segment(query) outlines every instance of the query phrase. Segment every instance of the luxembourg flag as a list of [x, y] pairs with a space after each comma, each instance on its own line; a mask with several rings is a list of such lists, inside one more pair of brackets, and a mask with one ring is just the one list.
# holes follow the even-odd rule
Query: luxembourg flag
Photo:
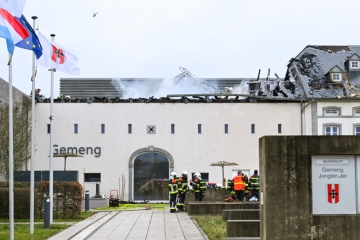
[[22, 25], [19, 21], [17, 21], [15, 17], [7, 11], [1, 8], [0, 9], [0, 37], [6, 39], [8, 51], [11, 54], [13, 54], [15, 46], [15, 44], [19, 42], [28, 37], [29, 37], [29, 33], [28, 32]]

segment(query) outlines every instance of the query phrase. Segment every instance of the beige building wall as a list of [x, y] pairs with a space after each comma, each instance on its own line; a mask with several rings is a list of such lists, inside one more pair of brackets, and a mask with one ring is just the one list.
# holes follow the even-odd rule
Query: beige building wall
[[[232, 169], [246, 169], [252, 172], [259, 167], [259, 138], [266, 135], [300, 135], [300, 103], [295, 103], [150, 103], [54, 103], [54, 143], [61, 147], [93, 147], [101, 147], [101, 156], [97, 157], [93, 154], [84, 154], [82, 158], [67, 158], [67, 170], [79, 170], [79, 182], [84, 184], [83, 173], [101, 173], [101, 181], [100, 192], [108, 196], [111, 189], [120, 189], [120, 180], [123, 174], [126, 180], [124, 201], [133, 197], [129, 195], [129, 185], [131, 181], [129, 171], [129, 163], [134, 161], [130, 157], [135, 151], [152, 146], [168, 152], [174, 160], [174, 170], [179, 174], [185, 170], [189, 173], [194, 172], [209, 172], [209, 181], [221, 183], [221, 167], [211, 167], [211, 163], [220, 161], [237, 162], [238, 166], [225, 167], [225, 178], [231, 178]], [[49, 123], [50, 103], [37, 103], [36, 108], [36, 137], [35, 170], [49, 170], [49, 147], [50, 136], [47, 132], [47, 127]], [[54, 158], [54, 170], [64, 170], [64, 160], [60, 158]], [[147, 134], [147, 125], [156, 125], [156, 134]], [[90, 196], [95, 194], [94, 184], [85, 184], [85, 189], [91, 191]], [[228, 124], [229, 130], [228, 134], [224, 133], [224, 124]], [[74, 134], [74, 124], [78, 124], [78, 134]], [[101, 124], [105, 124], [105, 134], [101, 134]], [[128, 124], [132, 124], [132, 134], [128, 134]], [[175, 134], [171, 134], [171, 124], [175, 124]], [[202, 124], [202, 133], [198, 135], [198, 124]], [[255, 133], [251, 133], [251, 124], [255, 124]], [[278, 124], [281, 124], [282, 133], [278, 133]]]

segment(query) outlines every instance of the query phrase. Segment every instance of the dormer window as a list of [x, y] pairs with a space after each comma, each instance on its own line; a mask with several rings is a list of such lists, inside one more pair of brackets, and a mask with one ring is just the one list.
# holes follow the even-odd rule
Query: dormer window
[[337, 82], [342, 81], [341, 74], [339, 73], [333, 73], [331, 74], [332, 78], [332, 81]]
[[350, 61], [350, 69], [360, 69], [360, 61]]

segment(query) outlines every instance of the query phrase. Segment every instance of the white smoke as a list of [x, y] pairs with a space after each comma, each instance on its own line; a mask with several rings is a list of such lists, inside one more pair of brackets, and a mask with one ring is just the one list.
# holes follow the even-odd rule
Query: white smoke
[[[123, 99], [134, 98], [147, 98], [153, 96], [156, 98], [166, 97], [167, 95], [174, 94], [206, 94], [211, 93], [188, 78], [184, 78], [177, 82], [172, 78], [158, 79], [118, 79], [114, 78], [111, 82], [121, 94]], [[218, 86], [214, 86], [215, 88]]]
[[245, 79], [240, 82], [242, 83], [238, 85], [233, 87], [232, 92], [234, 94], [243, 94], [247, 95], [249, 94], [248, 91], [248, 84], [249, 80], [247, 79]]

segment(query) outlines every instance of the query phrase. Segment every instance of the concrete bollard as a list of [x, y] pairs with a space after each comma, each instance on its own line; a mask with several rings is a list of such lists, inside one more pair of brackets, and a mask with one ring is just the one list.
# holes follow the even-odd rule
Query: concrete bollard
[[89, 211], [89, 190], [86, 190], [85, 193], [85, 211]]
[[44, 197], [44, 226], [45, 230], [46, 228], [50, 228], [50, 197]]

